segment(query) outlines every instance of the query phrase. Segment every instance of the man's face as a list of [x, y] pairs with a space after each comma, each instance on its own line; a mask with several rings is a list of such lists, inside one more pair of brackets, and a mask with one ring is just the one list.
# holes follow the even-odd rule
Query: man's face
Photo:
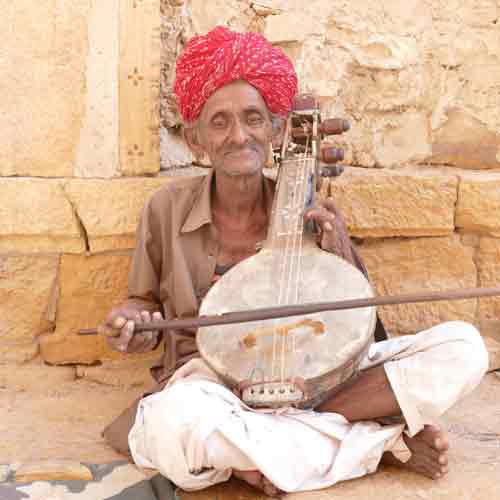
[[215, 170], [230, 176], [252, 175], [260, 171], [266, 162], [273, 129], [270, 114], [261, 95], [254, 87], [243, 81], [236, 81], [217, 90], [207, 101], [204, 106], [198, 122], [198, 142], [200, 147], [209, 157], [212, 165]]

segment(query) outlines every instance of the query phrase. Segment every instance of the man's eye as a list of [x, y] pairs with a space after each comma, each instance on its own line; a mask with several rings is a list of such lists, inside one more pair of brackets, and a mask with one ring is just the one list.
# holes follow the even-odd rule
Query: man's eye
[[219, 118], [212, 121], [212, 125], [217, 128], [221, 128], [225, 127], [226, 123], [227, 122], [223, 119]]
[[263, 122], [263, 118], [259, 115], [251, 115], [248, 119], [248, 123], [252, 125], [260, 124]]

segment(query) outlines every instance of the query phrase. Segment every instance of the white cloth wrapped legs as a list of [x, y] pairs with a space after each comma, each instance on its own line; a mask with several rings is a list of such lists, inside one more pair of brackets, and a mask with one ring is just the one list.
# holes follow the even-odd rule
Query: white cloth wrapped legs
[[[231, 476], [232, 470], [258, 470], [280, 489], [287, 492], [310, 490], [328, 487], [340, 481], [362, 476], [375, 471], [384, 452], [393, 448], [404, 430], [404, 424], [382, 425], [376, 422], [350, 423], [339, 414], [286, 409], [275, 412], [255, 411], [248, 408], [230, 391], [222, 385], [215, 374], [200, 360], [193, 360], [178, 371], [163, 391], [147, 397], [141, 401], [134, 425], [129, 435], [129, 442], [134, 460], [138, 466], [154, 468], [184, 490], [198, 490], [226, 480]], [[419, 334], [389, 340], [372, 345], [360, 368], [364, 370], [382, 364], [401, 408], [410, 435], [416, 434], [478, 385], [488, 366], [488, 355], [480, 335], [472, 325], [458, 321], [441, 324]]]

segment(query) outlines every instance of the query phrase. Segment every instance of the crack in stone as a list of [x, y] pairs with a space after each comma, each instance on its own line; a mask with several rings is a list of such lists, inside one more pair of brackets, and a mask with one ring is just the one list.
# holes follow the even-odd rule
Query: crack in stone
[[75, 203], [67, 192], [64, 184], [61, 187], [64, 196], [70, 205], [72, 209], [73, 214], [75, 217], [80, 233], [81, 237], [83, 238], [86, 252], [90, 252], [89, 237], [87, 231], [83, 222], [79, 214]]

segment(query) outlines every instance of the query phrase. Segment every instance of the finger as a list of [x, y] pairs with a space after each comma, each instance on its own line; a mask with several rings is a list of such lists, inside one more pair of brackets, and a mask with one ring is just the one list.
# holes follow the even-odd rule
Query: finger
[[134, 320], [136, 324], [142, 324], [143, 320], [142, 321], [142, 316], [140, 312], [136, 312], [134, 316]]
[[329, 197], [321, 200], [321, 205], [325, 207], [328, 211], [334, 214], [334, 215], [337, 214], [337, 209], [333, 200], [333, 198]]
[[327, 210], [325, 209], [315, 209], [308, 213], [309, 219], [315, 221], [318, 225], [322, 231], [333, 231], [335, 223], [335, 215]]
[[155, 335], [155, 332], [150, 331], [146, 331], [139, 334], [134, 335], [128, 350], [133, 353], [141, 353], [150, 351], [156, 346], [157, 342], [157, 335]]
[[159, 313], [157, 310], [157, 312], [153, 312], [152, 316], [152, 320], [155, 321], [159, 321], [163, 320], [163, 316], [160, 311]]
[[147, 323], [151, 322], [151, 315], [149, 311], [143, 310], [145, 311], [141, 311], [141, 318], [143, 323]]
[[120, 316], [115, 317], [111, 323], [111, 325], [114, 329], [118, 329], [118, 330], [122, 329], [127, 321], [127, 319], [123, 316], [120, 315]]
[[135, 353], [144, 353], [148, 352], [152, 350], [156, 347], [156, 342], [154, 339], [147, 341], [145, 341], [134, 350]]
[[97, 330], [98, 334], [103, 335], [110, 338], [117, 337], [119, 336], [121, 331], [118, 329], [113, 328], [105, 324], [104, 324], [97, 326]]
[[134, 321], [128, 320], [123, 328], [122, 328], [120, 336], [117, 339], [117, 349], [123, 352], [127, 351], [129, 345], [134, 335], [135, 325]]

